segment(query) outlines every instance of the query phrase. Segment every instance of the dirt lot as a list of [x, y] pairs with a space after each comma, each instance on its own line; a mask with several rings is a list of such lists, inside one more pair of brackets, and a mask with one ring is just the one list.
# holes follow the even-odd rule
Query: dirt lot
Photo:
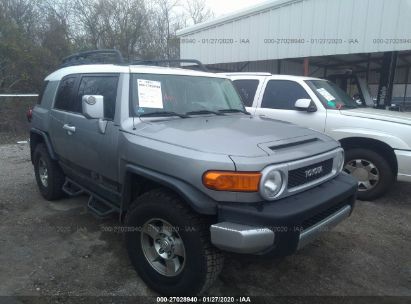
[[[116, 220], [98, 220], [86, 211], [87, 197], [67, 199], [52, 203], [45, 201], [38, 192], [29, 158], [28, 145], [1, 145], [0, 152], [0, 295], [18, 296], [45, 295], [113, 296], [122, 295], [155, 295], [145, 285], [131, 267], [123, 245], [122, 234], [107, 231], [107, 227], [117, 226]], [[411, 296], [411, 186], [398, 182], [390, 193], [384, 198], [374, 202], [358, 202], [353, 216], [334, 230], [308, 246], [294, 256], [280, 259], [266, 259], [233, 255], [228, 255], [223, 273], [213, 288], [209, 291], [210, 295], [252, 296], [265, 295], [289, 296], [323, 295], [389, 295]]]

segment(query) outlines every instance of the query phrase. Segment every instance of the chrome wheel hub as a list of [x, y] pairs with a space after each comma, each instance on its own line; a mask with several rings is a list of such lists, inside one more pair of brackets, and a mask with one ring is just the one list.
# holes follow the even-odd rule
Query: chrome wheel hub
[[378, 183], [380, 178], [380, 174], [378, 168], [371, 162], [367, 160], [361, 159], [355, 159], [346, 163], [344, 170], [345, 172], [350, 174], [355, 177], [358, 181], [358, 191], [367, 191], [373, 189]]
[[46, 163], [41, 157], [39, 160], [38, 169], [39, 177], [41, 182], [44, 187], [48, 187], [48, 171]]
[[185, 250], [183, 242], [177, 231], [171, 224], [164, 220], [160, 219], [152, 219], [143, 224], [141, 235], [141, 244], [144, 255], [148, 262], [156, 271], [165, 276], [170, 276], [168, 277], [176, 276], [182, 271], [185, 265]]

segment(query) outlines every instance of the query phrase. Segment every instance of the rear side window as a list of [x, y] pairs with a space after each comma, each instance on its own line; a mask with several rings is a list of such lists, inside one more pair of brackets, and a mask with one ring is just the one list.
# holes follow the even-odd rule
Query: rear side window
[[57, 89], [59, 82], [57, 81], [47, 81], [46, 83], [45, 81], [45, 86], [39, 97], [39, 101], [38, 102], [42, 107], [51, 108]]
[[296, 82], [287, 80], [270, 80], [267, 85], [264, 94], [261, 106], [263, 108], [279, 109], [288, 110], [295, 110], [295, 102], [299, 99], [310, 99], [310, 97], [302, 86]]
[[252, 106], [253, 102], [259, 82], [259, 80], [247, 80], [243, 79], [245, 80], [234, 80], [233, 82], [239, 93], [245, 105], [245, 106], [250, 107]]
[[82, 107], [82, 95], [102, 95], [104, 98], [104, 110], [105, 118], [110, 120], [114, 119], [116, 101], [117, 91], [118, 76], [82, 76], [80, 83], [78, 93], [76, 100], [76, 105], [81, 111]]
[[37, 100], [37, 104], [41, 104], [43, 99], [43, 96], [48, 84], [48, 81], [44, 81], [42, 88]]
[[[77, 77], [75, 76], [68, 76], [70, 77], [66, 77], [61, 80], [60, 84], [56, 98], [55, 104], [55, 108], [58, 109], [66, 111], [74, 112], [78, 112], [78, 109], [74, 106], [73, 101], [73, 94], [76, 82]], [[80, 107], [80, 111], [81, 113], [81, 109]]]

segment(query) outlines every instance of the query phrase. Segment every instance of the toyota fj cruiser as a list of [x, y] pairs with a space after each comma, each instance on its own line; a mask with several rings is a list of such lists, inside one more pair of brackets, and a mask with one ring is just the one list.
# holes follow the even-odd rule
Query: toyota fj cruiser
[[358, 183], [350, 176], [341, 172], [344, 164], [344, 154], [338, 142], [318, 132], [275, 120], [249, 115], [231, 81], [225, 76], [201, 71], [155, 66], [159, 62], [124, 64], [119, 53], [114, 64], [100, 64], [101, 60], [96, 60], [104, 51], [75, 54], [64, 60], [64, 66], [46, 78], [44, 89], [32, 114], [30, 145], [36, 180], [41, 193], [49, 201], [68, 195], [89, 194], [89, 210], [102, 218], [117, 212], [125, 225], [125, 241], [131, 262], [143, 280], [153, 289], [162, 294], [171, 295], [192, 295], [204, 292], [217, 277], [223, 266], [223, 251], [252, 254], [290, 255], [305, 245], [325, 230], [337, 224], [352, 213]]

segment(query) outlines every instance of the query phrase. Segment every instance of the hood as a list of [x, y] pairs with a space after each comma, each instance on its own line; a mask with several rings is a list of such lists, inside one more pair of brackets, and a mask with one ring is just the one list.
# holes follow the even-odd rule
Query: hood
[[235, 156], [256, 157], [269, 155], [274, 150], [276, 146], [281, 147], [285, 146], [289, 147], [304, 143], [320, 140], [326, 142], [333, 141], [332, 139], [315, 131], [284, 122], [255, 116], [241, 115], [228, 115], [224, 116], [202, 116], [183, 119], [179, 118], [155, 120], [142, 119], [143, 126], [134, 131], [136, 135], [202, 152], [228, 155]]
[[359, 117], [378, 120], [391, 122], [403, 124], [411, 125], [411, 113], [398, 112], [378, 109], [370, 108], [359, 108], [357, 109], [353, 109], [341, 110], [342, 115]]

